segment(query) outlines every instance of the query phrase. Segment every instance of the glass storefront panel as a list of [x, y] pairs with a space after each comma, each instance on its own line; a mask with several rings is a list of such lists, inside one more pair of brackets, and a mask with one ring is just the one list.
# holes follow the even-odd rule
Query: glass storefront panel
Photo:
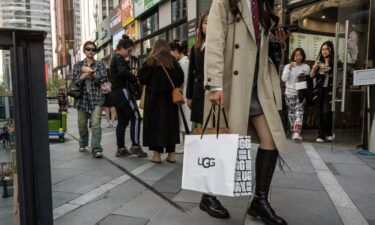
[[155, 32], [159, 29], [159, 19], [158, 12], [156, 12], [152, 14], [152, 15], [145, 19], [140, 21], [140, 28], [141, 38], [143, 38]]
[[182, 19], [186, 18], [187, 15], [186, 10], [187, 12], [186, 5], [186, 0], [172, 0], [171, 4], [172, 14], [172, 23], [176, 22]]
[[168, 31], [168, 39], [169, 41], [177, 39], [183, 41], [181, 40], [186, 40], [188, 35], [188, 28], [187, 23], [185, 23], [172, 29]]
[[12, 92], [11, 75], [10, 54], [10, 50], [0, 50], [0, 197], [1, 219], [1, 224], [10, 225], [14, 223], [13, 218], [13, 205], [16, 199], [14, 197], [15, 171], [15, 141], [13, 115], [13, 101]]

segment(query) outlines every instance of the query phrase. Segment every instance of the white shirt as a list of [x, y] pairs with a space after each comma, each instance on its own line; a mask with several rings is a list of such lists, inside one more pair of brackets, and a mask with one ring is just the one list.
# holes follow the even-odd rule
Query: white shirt
[[289, 64], [285, 66], [284, 69], [282, 76], [282, 81], [286, 82], [286, 87], [285, 94], [288, 95], [298, 95], [298, 90], [295, 89], [295, 84], [300, 81], [298, 79], [301, 73], [303, 73], [307, 76], [309, 75], [310, 71], [310, 67], [306, 64], [296, 65], [295, 67], [291, 68], [288, 66], [291, 64]]

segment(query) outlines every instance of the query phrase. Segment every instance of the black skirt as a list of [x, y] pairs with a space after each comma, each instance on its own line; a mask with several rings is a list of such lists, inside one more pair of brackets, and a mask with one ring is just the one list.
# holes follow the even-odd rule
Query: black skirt
[[257, 91], [257, 84], [259, 69], [259, 47], [258, 50], [255, 68], [253, 84], [252, 85], [252, 93], [250, 109], [250, 116], [255, 116], [263, 114], [263, 112], [259, 99]]
[[103, 104], [104, 107], [114, 107], [114, 105], [111, 97], [110, 94], [106, 94], [105, 96], [105, 100]]

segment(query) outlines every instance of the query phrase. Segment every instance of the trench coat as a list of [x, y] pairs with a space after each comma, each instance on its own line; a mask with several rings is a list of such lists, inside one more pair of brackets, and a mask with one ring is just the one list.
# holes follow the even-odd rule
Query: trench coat
[[[252, 91], [252, 84], [254, 80], [255, 67], [257, 54], [257, 48], [253, 24], [251, 11], [248, 6], [247, 0], [239, 0], [238, 5], [243, 17], [234, 17], [230, 11], [230, 8], [227, 0], [214, 0], [210, 12], [208, 19], [206, 42], [205, 67], [205, 86], [207, 90], [205, 94], [205, 119], [211, 106], [209, 98], [211, 88], [222, 88], [224, 93], [224, 107], [228, 116], [230, 132], [236, 134], [245, 135], [250, 134], [253, 140], [259, 140], [254, 128], [249, 123], [249, 116]], [[258, 96], [261, 105], [271, 133], [276, 146], [279, 150], [285, 149], [286, 141], [286, 137], [280, 116], [278, 110], [282, 110], [282, 99], [280, 83], [280, 78], [274, 65], [268, 54], [269, 44], [270, 38], [262, 32], [261, 36], [259, 62], [259, 70], [257, 82], [258, 88]]]
[[[172, 93], [173, 89], [164, 71], [161, 66], [149, 66], [145, 63], [139, 73], [139, 77], [141, 84], [145, 85], [146, 87], [144, 107], [143, 126], [143, 145], [150, 147], [162, 147], [171, 146], [180, 143], [179, 122], [179, 109], [177, 105], [173, 103]], [[173, 61], [173, 68], [167, 69], [173, 82], [176, 87], [181, 87], [184, 81], [184, 74], [180, 66], [177, 61]]]

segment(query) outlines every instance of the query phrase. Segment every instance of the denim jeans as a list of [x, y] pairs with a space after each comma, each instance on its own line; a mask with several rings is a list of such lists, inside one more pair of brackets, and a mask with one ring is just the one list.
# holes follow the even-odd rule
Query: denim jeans
[[89, 137], [88, 124], [88, 120], [90, 117], [91, 123], [91, 128], [92, 132], [91, 145], [92, 153], [97, 152], [102, 152], [101, 139], [102, 135], [101, 124], [101, 117], [102, 107], [100, 106], [95, 106], [94, 110], [90, 113], [83, 111], [78, 109], [78, 126], [80, 137], [80, 142], [79, 140], [80, 147], [84, 147], [88, 146]]

